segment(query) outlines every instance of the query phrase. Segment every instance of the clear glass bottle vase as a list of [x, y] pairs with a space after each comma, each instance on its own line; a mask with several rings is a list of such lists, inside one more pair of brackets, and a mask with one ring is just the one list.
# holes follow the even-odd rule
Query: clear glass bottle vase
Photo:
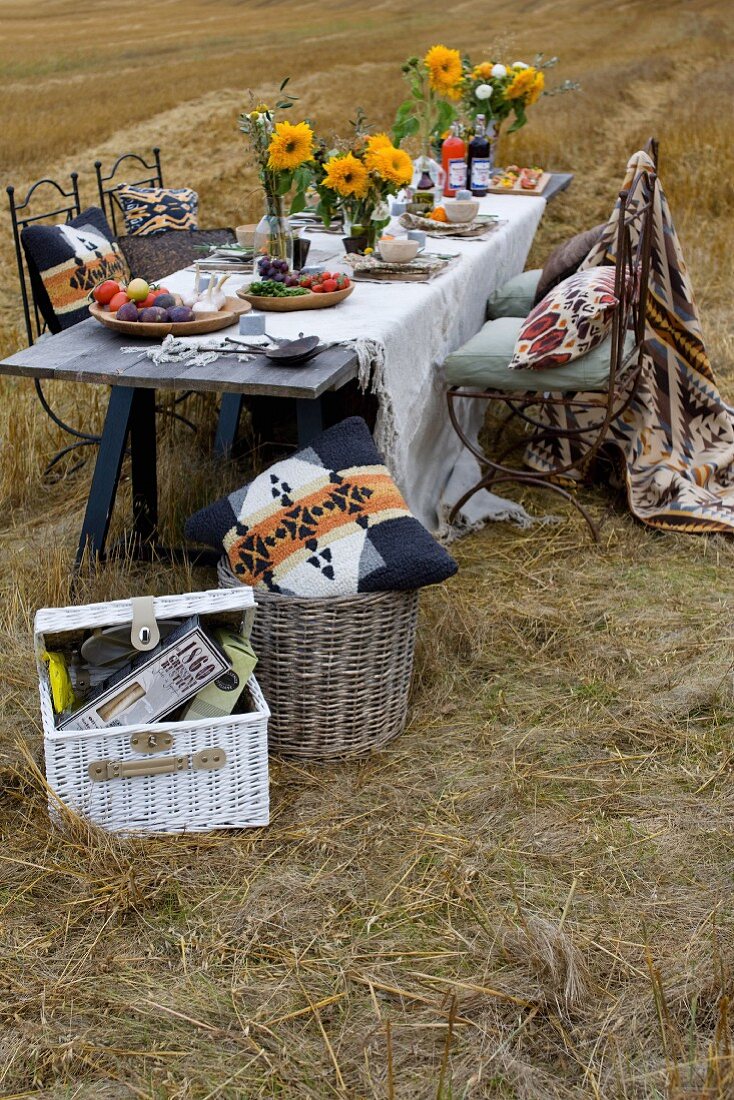
[[285, 260], [288, 264], [289, 268], [293, 269], [295, 235], [288, 216], [284, 214], [282, 203], [279, 199], [268, 196], [267, 210], [254, 231], [254, 274], [259, 276], [258, 262], [261, 257], [268, 256], [273, 259]]

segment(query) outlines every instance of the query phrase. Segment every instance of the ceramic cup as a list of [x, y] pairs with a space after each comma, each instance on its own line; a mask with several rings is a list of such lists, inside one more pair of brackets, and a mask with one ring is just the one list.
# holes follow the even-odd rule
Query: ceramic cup
[[399, 216], [406, 212], [407, 208], [407, 203], [403, 201], [394, 200], [391, 205], [390, 212], [393, 217]]

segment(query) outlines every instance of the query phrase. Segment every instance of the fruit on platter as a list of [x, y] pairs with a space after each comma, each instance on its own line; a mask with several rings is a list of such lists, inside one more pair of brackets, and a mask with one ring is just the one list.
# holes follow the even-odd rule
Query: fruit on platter
[[207, 291], [197, 295], [197, 300], [205, 303], [196, 310], [185, 304], [181, 295], [171, 293], [165, 286], [155, 286], [142, 279], [134, 279], [126, 286], [114, 280], [107, 280], [96, 287], [92, 293], [95, 302], [105, 310], [115, 314], [117, 319], [130, 322], [187, 323], [195, 319], [196, 314], [218, 312], [225, 304], [225, 296], [221, 288], [227, 276], [223, 276], [217, 283], [213, 278]]
[[310, 292], [319, 293], [330, 293], [348, 288], [351, 280], [345, 275], [340, 273], [321, 272], [313, 274], [299, 274], [290, 270], [287, 261], [263, 256], [258, 259], [258, 272], [261, 278], [249, 285], [248, 292], [253, 295], [263, 297], [298, 297]]

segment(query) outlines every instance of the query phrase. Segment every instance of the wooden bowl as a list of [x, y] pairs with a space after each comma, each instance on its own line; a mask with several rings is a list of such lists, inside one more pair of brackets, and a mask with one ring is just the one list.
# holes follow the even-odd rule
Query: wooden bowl
[[161, 323], [117, 320], [116, 313], [107, 311], [96, 303], [89, 306], [91, 315], [107, 328], [128, 336], [149, 339], [160, 339], [171, 333], [175, 336], [203, 335], [226, 328], [236, 323], [238, 315], [248, 312], [251, 308], [250, 304], [237, 298], [227, 297], [223, 310], [196, 315], [196, 319], [189, 322], [173, 323], [169, 322]]
[[301, 295], [289, 298], [283, 298], [253, 295], [249, 294], [245, 288], [237, 289], [236, 294], [254, 308], [262, 311], [285, 312], [326, 308], [337, 305], [353, 292], [355, 286], [351, 284], [344, 289], [329, 293], [315, 293], [311, 291], [306, 295]]

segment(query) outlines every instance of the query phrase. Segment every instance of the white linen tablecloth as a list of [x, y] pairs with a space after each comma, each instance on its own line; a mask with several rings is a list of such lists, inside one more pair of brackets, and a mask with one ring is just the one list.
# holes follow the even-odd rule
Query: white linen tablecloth
[[[486, 239], [472, 240], [427, 238], [427, 251], [460, 254], [461, 260], [430, 283], [357, 283], [354, 293], [336, 307], [319, 311], [267, 314], [267, 331], [271, 336], [293, 338], [300, 334], [317, 335], [325, 342], [352, 342], [360, 357], [360, 381], [377, 395], [380, 407], [374, 437], [411, 510], [430, 531], [447, 533], [445, 523], [451, 504], [479, 477], [477, 461], [462, 446], [449, 421], [442, 365], [446, 357], [473, 336], [484, 324], [487, 298], [522, 269], [546, 204], [542, 197], [488, 196], [481, 201], [481, 212], [496, 214], [504, 223]], [[473, 498], [458, 521], [459, 528], [476, 528], [489, 518], [528, 521], [523, 508], [484, 491]], [[349, 273], [339, 236], [309, 231], [312, 244], [308, 262]], [[484, 402], [466, 401], [459, 414], [476, 435], [483, 422]], [[179, 291], [192, 286], [192, 272], [180, 272], [165, 281], [170, 290]], [[226, 288], [230, 293], [250, 277], [232, 275]]]

